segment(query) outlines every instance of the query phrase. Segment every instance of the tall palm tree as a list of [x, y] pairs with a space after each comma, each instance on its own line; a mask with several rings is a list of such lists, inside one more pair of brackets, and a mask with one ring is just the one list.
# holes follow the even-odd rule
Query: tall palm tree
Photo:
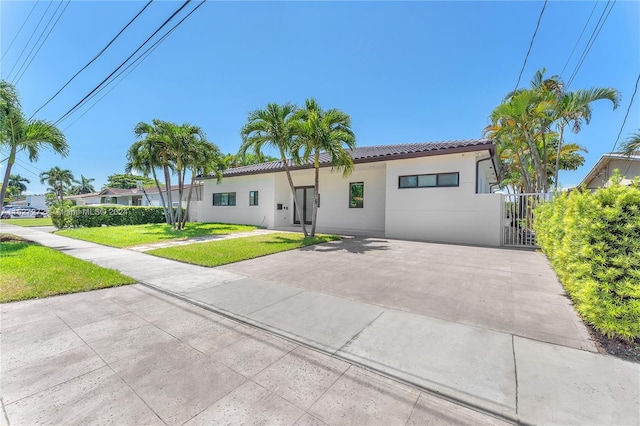
[[187, 198], [187, 208], [183, 219], [180, 225], [180, 229], [184, 229], [189, 213], [193, 189], [196, 183], [196, 176], [214, 173], [219, 182], [222, 178], [222, 172], [225, 167], [225, 158], [219, 149], [216, 145], [205, 140], [196, 140], [189, 146], [188, 158], [187, 162], [191, 170], [191, 182]]
[[74, 182], [78, 185], [72, 186], [72, 193], [77, 195], [82, 194], [86, 194], [95, 192], [95, 188], [91, 183], [96, 179], [92, 178], [87, 178], [81, 175], [81, 179]]
[[171, 173], [172, 169], [170, 143], [173, 138], [176, 130], [175, 125], [157, 119], [153, 119], [151, 124], [143, 122], [138, 123], [134, 129], [135, 135], [139, 138], [144, 138], [152, 147], [149, 153], [155, 156], [153, 161], [158, 163], [164, 172], [165, 184], [165, 193], [167, 204], [166, 208], [167, 223], [176, 228], [175, 216], [173, 214], [173, 204], [171, 188]]
[[27, 120], [22, 112], [18, 97], [14, 87], [2, 79], [0, 85], [0, 144], [9, 150], [4, 178], [0, 192], [0, 205], [4, 204], [12, 167], [15, 163], [17, 154], [21, 152], [26, 152], [30, 162], [37, 161], [42, 149], [50, 149], [64, 157], [68, 155], [69, 149], [65, 136], [55, 125], [43, 120]]
[[297, 199], [295, 187], [290, 172], [290, 166], [286, 155], [293, 155], [295, 137], [294, 130], [296, 107], [289, 103], [282, 105], [270, 102], [265, 109], [252, 111], [248, 116], [248, 121], [241, 130], [242, 142], [238, 155], [243, 157], [250, 149], [258, 156], [263, 146], [270, 146], [278, 150], [283, 164], [293, 198], [297, 214], [301, 219], [301, 225], [305, 238], [308, 234], [300, 208], [300, 204]]
[[625, 141], [621, 147], [622, 151], [625, 155], [630, 156], [639, 151], [640, 151], [640, 130], [632, 135]]
[[618, 90], [611, 88], [592, 88], [587, 90], [580, 90], [561, 93], [558, 98], [554, 110], [554, 119], [560, 135], [556, 158], [554, 173], [554, 183], [557, 188], [558, 178], [558, 174], [560, 169], [561, 151], [564, 141], [564, 131], [567, 126], [571, 126], [573, 133], [577, 134], [581, 129], [583, 124], [589, 124], [592, 112], [591, 103], [600, 100], [608, 100], [612, 102], [614, 111], [619, 106], [620, 100], [620, 94]]
[[30, 183], [30, 180], [21, 176], [18, 174], [11, 174], [9, 180], [8, 184], [9, 188], [14, 188], [19, 197], [23, 192], [27, 190], [25, 183]]
[[[162, 166], [159, 160], [159, 156], [157, 152], [157, 147], [152, 138], [147, 137], [133, 143], [127, 153], [127, 162], [125, 166], [125, 172], [130, 173], [135, 169], [141, 173], [146, 177], [151, 174], [156, 185], [165, 216], [166, 223], [170, 224], [171, 220], [169, 211], [166, 205], [164, 195], [155, 169]], [[137, 130], [142, 123], [139, 123], [136, 127]], [[140, 135], [136, 132], [137, 136], [141, 136], [142, 132]], [[150, 128], [145, 130], [151, 130]]]
[[319, 181], [320, 155], [323, 151], [330, 157], [332, 169], [342, 169], [344, 177], [348, 176], [353, 170], [353, 159], [348, 150], [354, 149], [356, 144], [355, 136], [351, 128], [351, 119], [349, 115], [338, 109], [323, 110], [314, 98], [305, 100], [305, 108], [300, 110], [295, 114], [296, 122], [294, 128], [298, 136], [293, 152], [295, 154], [300, 154], [300, 162], [306, 162], [312, 159], [314, 168], [314, 198], [311, 229], [310, 236], [315, 236], [317, 221], [317, 213], [319, 202]]
[[53, 168], [40, 174], [40, 182], [49, 184], [51, 190], [60, 202], [64, 201], [64, 194], [66, 189], [71, 185], [74, 180], [72, 172], [67, 169], [62, 169], [55, 165]]

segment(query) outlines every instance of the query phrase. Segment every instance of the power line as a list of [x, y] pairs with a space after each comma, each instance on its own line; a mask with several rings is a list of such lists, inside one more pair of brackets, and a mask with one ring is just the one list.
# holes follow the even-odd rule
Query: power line
[[29, 13], [27, 17], [12, 40], [0, 59], [4, 59], [5, 56], [8, 52], [19, 35], [35, 9], [38, 4], [39, 0], [37, 0]]
[[631, 109], [636, 94], [638, 89], [638, 85], [640, 81], [640, 72], [636, 81], [634, 91], [630, 100], [622, 125], [618, 134], [615, 142], [611, 151], [611, 153], [615, 152], [616, 147], [619, 141], [620, 137], [625, 125]]
[[[14, 85], [17, 85], [26, 72], [33, 61], [34, 60], [44, 44], [66, 10], [69, 5], [71, 0], [67, 0], [67, 2], [64, 8], [56, 20], [40, 45], [24, 69], [20, 75], [15, 81]], [[56, 11], [57, 13], [57, 8]]]
[[26, 49], [29, 45], [32, 39], [47, 13], [50, 7], [54, 0], [50, 0], [48, 5], [31, 35], [29, 39], [23, 48], [21, 52], [6, 78], [9, 79], [9, 77], [12, 73], [15, 68], [15, 67], [20, 61], [20, 60]]
[[158, 27], [135, 51], [112, 72], [104, 79], [81, 100], [77, 103], [57, 120], [54, 124], [56, 125], [65, 119], [77, 109], [95, 92], [101, 87], [121, 68], [151, 39], [163, 28], [181, 11], [189, 4], [191, 0], [186, 0], [170, 17], [165, 20], [163, 24]]
[[85, 65], [78, 71], [49, 99], [33, 113], [32, 118], [42, 109], [52, 101], [58, 95], [83, 71], [102, 55], [115, 41], [148, 7], [154, 0], [149, 0], [143, 8], [121, 29], [102, 49], [99, 53], [95, 56]]
[[517, 82], [515, 86], [514, 91], [516, 91], [519, 85], [524, 70], [530, 53], [537, 33], [541, 22], [541, 20], [547, 4], [547, 0], [545, 0], [541, 11], [539, 15], [537, 23], [532, 37], [530, 43], [529, 48], [526, 54]]
[[598, 4], [599, 3], [595, 2], [590, 14], [573, 48], [560, 74], [561, 78], [564, 73], [565, 70], [574, 54], [577, 47], [587, 27], [596, 8]]
[[131, 70], [121, 79], [116, 83], [101, 97], [87, 109], [75, 120], [64, 129], [63, 132], [68, 129], [79, 120], [102, 100], [144, 61], [174, 30], [203, 4], [208, 0], [203, 0], [183, 18], [177, 23], [159, 39], [132, 62], [122, 70], [112, 79], [87, 99], [87, 103], [90, 100], [116, 80], [131, 67]]
[[[595, 27], [589, 40], [569, 80], [566, 87], [568, 88], [573, 81], [591, 49], [610, 14], [617, 0], [614, 0], [609, 9], [608, 7], [611, 0], [608, 0], [598, 22]], [[603, 22], [600, 24], [601, 20]]]

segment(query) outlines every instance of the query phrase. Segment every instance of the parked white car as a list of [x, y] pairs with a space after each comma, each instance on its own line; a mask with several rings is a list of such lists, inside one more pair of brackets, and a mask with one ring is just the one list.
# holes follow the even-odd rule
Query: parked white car
[[0, 214], [0, 219], [8, 219], [31, 218], [43, 218], [48, 217], [46, 210], [41, 209], [37, 209], [33, 207], [11, 207], [9, 208], [5, 207]]

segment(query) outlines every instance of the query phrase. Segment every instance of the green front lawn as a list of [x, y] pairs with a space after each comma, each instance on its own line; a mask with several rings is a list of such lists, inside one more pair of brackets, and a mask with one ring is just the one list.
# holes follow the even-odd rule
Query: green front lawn
[[171, 226], [164, 224], [153, 224], [118, 226], [87, 228], [66, 229], [56, 232], [56, 234], [119, 248], [159, 242], [169, 240], [182, 240], [194, 237], [225, 234], [250, 231], [258, 227], [250, 225], [245, 225], [193, 222], [195, 223], [187, 223], [184, 230], [173, 230]]
[[101, 288], [111, 287], [134, 283], [136, 281], [116, 271], [100, 267], [89, 262], [77, 259], [53, 249], [36, 244], [8, 234], [0, 234], [0, 303], [16, 301], [91, 290]]
[[14, 225], [26, 227], [47, 226], [53, 226], [52, 222], [50, 218], [24, 218], [22, 219], [6, 219], [0, 220], [0, 223], [4, 223]]
[[305, 238], [302, 234], [286, 233], [275, 233], [251, 237], [230, 239], [163, 248], [152, 250], [147, 253], [188, 263], [211, 267], [227, 264], [311, 245], [341, 239], [334, 235], [321, 235]]

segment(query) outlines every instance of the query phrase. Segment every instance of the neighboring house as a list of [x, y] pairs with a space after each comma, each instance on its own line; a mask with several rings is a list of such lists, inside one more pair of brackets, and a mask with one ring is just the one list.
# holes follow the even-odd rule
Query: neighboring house
[[46, 203], [46, 195], [44, 194], [35, 194], [31, 195], [26, 195], [26, 206], [35, 207], [33, 208], [48, 210], [48, 207]]
[[[317, 218], [317, 232], [326, 232], [417, 240], [492, 245], [501, 245], [501, 231], [502, 199], [499, 194], [492, 194], [492, 187], [498, 183], [496, 147], [490, 139], [362, 147], [353, 150], [354, 172], [344, 179], [340, 170], [331, 171], [330, 160], [326, 154], [321, 154], [320, 185], [320, 205]], [[300, 224], [282, 162], [274, 161], [226, 170], [220, 184], [212, 175], [203, 177], [204, 183], [202, 201], [196, 204], [198, 221], [252, 224], [272, 229], [293, 229]], [[301, 207], [302, 220], [310, 224], [313, 205], [314, 169], [311, 163], [303, 166], [292, 166], [292, 175]]]
[[[66, 199], [74, 200], [77, 205], [112, 204], [132, 206], [161, 206], [161, 201], [160, 196], [156, 187], [139, 189], [135, 188], [131, 189], [111, 188], [107, 187], [96, 193], [67, 196]], [[172, 199], [174, 206], [178, 206], [178, 185], [172, 186]], [[198, 201], [201, 194], [201, 188], [195, 186], [193, 192], [192, 197], [192, 201]], [[182, 203], [182, 207], [186, 207], [187, 198], [190, 185], [185, 185]], [[166, 195], [163, 189], [163, 195], [166, 200]]]
[[624, 178], [621, 183], [629, 185], [635, 177], [640, 176], [640, 152], [636, 152], [630, 156], [620, 153], [613, 153], [603, 154], [598, 161], [585, 177], [580, 184], [593, 191], [598, 188], [608, 186], [610, 179], [616, 168]]

